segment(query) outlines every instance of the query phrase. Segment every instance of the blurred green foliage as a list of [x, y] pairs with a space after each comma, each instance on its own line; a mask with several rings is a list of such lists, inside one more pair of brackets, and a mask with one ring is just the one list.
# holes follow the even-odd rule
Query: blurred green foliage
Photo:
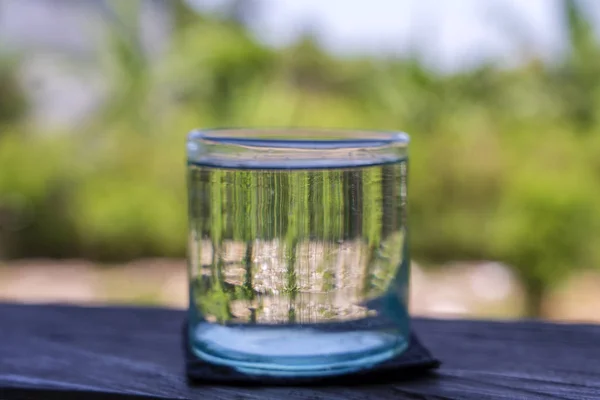
[[294, 126], [404, 130], [412, 134], [409, 191], [412, 253], [425, 266], [450, 260], [491, 259], [507, 262], [520, 276], [530, 291], [529, 313], [537, 314], [542, 293], [577, 268], [594, 268], [600, 261], [600, 207], [595, 203], [600, 194], [600, 48], [585, 10], [576, 0], [562, 2], [568, 50], [557, 62], [544, 63], [532, 56], [525, 64], [509, 70], [487, 65], [449, 75], [433, 71], [417, 57], [381, 59], [336, 58], [323, 51], [314, 37], [308, 34], [287, 48], [275, 50], [254, 39], [238, 9], [222, 15], [200, 15], [189, 10], [182, 1], [171, 1], [176, 25], [168, 54], [152, 62], [142, 49], [136, 11], [116, 9], [108, 31], [105, 63], [111, 91], [106, 103], [81, 131], [56, 133], [32, 132], [25, 122], [27, 104], [14, 78], [19, 63], [0, 62], [0, 252], [7, 257], [56, 256], [110, 260], [149, 256], [185, 256], [187, 239], [184, 139], [190, 128], [218, 126]]

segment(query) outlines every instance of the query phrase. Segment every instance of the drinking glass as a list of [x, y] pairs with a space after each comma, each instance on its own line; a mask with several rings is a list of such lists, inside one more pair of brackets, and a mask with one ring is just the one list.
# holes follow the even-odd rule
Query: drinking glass
[[407, 158], [408, 136], [401, 132], [378, 132], [288, 129], [225, 129], [221, 130], [195, 130], [187, 138], [189, 209], [189, 347], [195, 356], [210, 363], [230, 367], [247, 374], [278, 376], [317, 376], [341, 374], [368, 367], [393, 357], [406, 349], [409, 338], [409, 319], [407, 309], [409, 266], [407, 211]]

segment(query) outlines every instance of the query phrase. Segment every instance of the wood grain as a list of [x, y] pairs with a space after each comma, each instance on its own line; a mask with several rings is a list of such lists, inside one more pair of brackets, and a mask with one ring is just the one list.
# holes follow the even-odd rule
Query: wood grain
[[400, 381], [392, 384], [350, 385], [331, 387], [275, 387], [253, 388], [217, 386], [188, 387], [184, 376], [180, 331], [184, 315], [183, 311], [153, 308], [88, 307], [0, 304], [0, 399], [126, 399], [130, 398], [185, 399], [283, 399], [288, 400], [313, 399], [353, 400], [372, 399], [600, 399], [600, 326], [586, 325], [564, 325], [539, 322], [446, 321], [415, 319], [414, 325], [423, 342], [443, 364], [441, 369], [428, 377], [413, 381]]

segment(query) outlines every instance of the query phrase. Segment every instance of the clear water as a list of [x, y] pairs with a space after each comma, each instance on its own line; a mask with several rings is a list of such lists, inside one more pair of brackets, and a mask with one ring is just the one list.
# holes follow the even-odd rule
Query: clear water
[[334, 374], [364, 367], [391, 357], [405, 349], [409, 330], [407, 308], [408, 266], [406, 212], [406, 160], [393, 163], [355, 167], [318, 169], [236, 169], [190, 164], [188, 172], [190, 219], [190, 344], [198, 357], [253, 373], [280, 375], [315, 375]]

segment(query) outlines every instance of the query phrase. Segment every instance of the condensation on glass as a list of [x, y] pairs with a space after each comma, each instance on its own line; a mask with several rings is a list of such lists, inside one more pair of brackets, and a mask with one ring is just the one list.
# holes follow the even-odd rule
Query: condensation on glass
[[407, 134], [394, 132], [362, 132], [283, 130], [237, 130], [192, 131], [187, 140], [190, 235], [189, 240], [189, 346], [197, 357], [210, 362], [231, 367], [246, 373], [285, 376], [315, 376], [339, 374], [370, 366], [397, 355], [407, 347], [409, 334], [407, 303], [409, 272], [407, 209]]

